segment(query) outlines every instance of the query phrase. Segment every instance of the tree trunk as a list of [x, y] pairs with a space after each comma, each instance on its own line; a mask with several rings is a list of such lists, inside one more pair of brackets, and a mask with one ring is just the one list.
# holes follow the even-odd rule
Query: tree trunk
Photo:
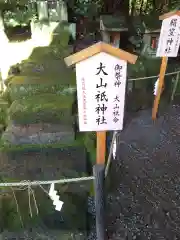
[[156, 9], [156, 0], [154, 0], [152, 1], [153, 5], [153, 9]]
[[129, 6], [130, 8], [129, 4], [129, 0], [114, 0], [114, 5], [113, 7], [114, 11], [112, 12], [122, 12], [127, 18], [129, 15]]
[[130, 9], [130, 11], [129, 12], [131, 16], [134, 16], [134, 12], [136, 3], [136, 0], [131, 0]]
[[144, 0], [141, 0], [141, 4], [139, 14], [142, 15], [144, 3]]
[[104, 13], [113, 13], [113, 10], [114, 0], [104, 0]]

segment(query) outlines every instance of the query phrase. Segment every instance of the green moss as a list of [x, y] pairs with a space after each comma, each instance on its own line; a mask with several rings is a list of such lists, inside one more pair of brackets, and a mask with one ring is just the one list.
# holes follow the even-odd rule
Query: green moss
[[78, 138], [77, 140], [70, 142], [69, 142], [65, 144], [59, 143], [43, 144], [31, 144], [21, 145], [23, 144], [18, 145], [4, 144], [4, 143], [2, 140], [0, 143], [0, 151], [4, 152], [17, 151], [31, 150], [44, 149], [61, 149], [69, 147], [83, 146], [81, 141]]
[[[29, 210], [28, 195], [27, 191], [14, 191], [14, 193], [6, 187], [5, 191], [9, 193], [8, 194], [0, 199], [1, 206], [2, 206], [0, 210], [1, 220], [2, 218], [1, 227], [2, 227], [11, 231], [15, 231], [20, 230], [20, 229], [29, 225], [33, 226], [40, 222], [43, 215], [48, 214], [54, 211], [52, 203], [48, 198], [49, 197], [44, 197], [42, 196], [43, 192], [36, 188], [34, 189], [37, 202], [38, 203], [39, 215], [37, 215], [34, 203], [33, 201], [31, 202], [33, 215], [31, 219]], [[4, 182], [13, 182], [13, 180], [12, 179], [4, 180], [3, 178]], [[15, 202], [14, 194], [15, 194], [16, 199], [18, 204], [18, 211], [17, 209], [16, 200]], [[17, 179], [16, 182], [18, 181]]]
[[5, 125], [6, 125], [7, 119], [7, 112], [9, 105], [10, 104], [6, 101], [4, 101], [1, 97], [0, 99], [0, 133], [2, 132]]
[[10, 97], [13, 101], [16, 100], [21, 99], [27, 97], [31, 97], [31, 96], [43, 94], [47, 93], [51, 93], [60, 94], [64, 89], [66, 87], [61, 84], [22, 84], [24, 83], [20, 84], [20, 83], [18, 84], [12, 84], [9, 88], [8, 86]]
[[39, 95], [31, 97], [24, 99], [14, 101], [8, 111], [9, 116], [9, 120], [21, 124], [26, 124], [43, 122], [52, 123], [72, 123], [72, 112], [73, 96], [70, 94], [58, 96], [54, 94], [42, 94], [44, 95]]
[[13, 84], [10, 86], [8, 88], [9, 93], [10, 97], [13, 101], [19, 99], [26, 98], [24, 97], [29, 97], [42, 94], [54, 94], [52, 93], [59, 95], [63, 94], [65, 92], [69, 93], [73, 92], [72, 89], [74, 89], [73, 85], [63, 84], [56, 83], [52, 84], [48, 83], [40, 84], [26, 84], [22, 83], [24, 84]]
[[88, 132], [86, 133], [78, 133], [79, 141], [83, 143], [86, 148], [87, 151], [89, 156], [89, 159], [92, 165], [95, 164], [96, 160], [96, 133], [94, 132]]
[[[59, 72], [52, 72], [48, 71], [40, 73], [41, 72], [36, 72], [34, 73], [30, 70], [27, 71], [18, 76], [14, 76], [8, 79], [6, 83], [7, 87], [8, 86], [12, 84], [18, 85], [19, 84], [45, 84], [49, 83], [54, 84], [62, 84], [66, 85], [70, 84], [75, 85], [75, 74], [72, 70], [68, 69], [62, 64], [60, 68], [59, 66]], [[61, 70], [62, 67], [62, 72]]]
[[11, 99], [9, 89], [8, 88], [1, 94], [1, 98], [3, 102], [4, 101], [8, 103], [8, 108], [10, 106], [12, 102]]

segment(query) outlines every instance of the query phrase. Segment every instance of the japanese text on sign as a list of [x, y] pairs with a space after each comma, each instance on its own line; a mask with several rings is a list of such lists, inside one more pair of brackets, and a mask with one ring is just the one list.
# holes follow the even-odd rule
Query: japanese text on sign
[[[79, 121], [79, 125], [80, 131], [95, 131], [118, 130], [122, 130], [123, 126], [124, 110], [124, 104], [126, 84], [126, 77], [127, 63], [124, 61], [110, 55], [106, 53], [100, 53], [79, 63], [76, 66], [76, 75], [77, 83], [78, 101]], [[82, 89], [86, 89], [83, 92]]]
[[156, 56], [163, 57], [163, 56], [170, 57], [175, 57], [177, 56], [180, 43], [180, 17], [177, 15], [175, 15], [171, 17], [164, 20], [163, 20], [160, 37], [159, 40], [157, 52]]
[[97, 71], [96, 75], [99, 75], [100, 79], [99, 84], [97, 82], [96, 87], [97, 90], [95, 94], [95, 98], [97, 102], [97, 107], [96, 105], [95, 111], [97, 114], [96, 122], [98, 125], [103, 124], [107, 124], [106, 118], [105, 117], [105, 113], [107, 110], [106, 102], [108, 102], [108, 99], [106, 93], [107, 83], [102, 83], [104, 82], [103, 77], [108, 75], [105, 71], [104, 69], [105, 67], [101, 61], [100, 64], [98, 68], [97, 67], [98, 73]]

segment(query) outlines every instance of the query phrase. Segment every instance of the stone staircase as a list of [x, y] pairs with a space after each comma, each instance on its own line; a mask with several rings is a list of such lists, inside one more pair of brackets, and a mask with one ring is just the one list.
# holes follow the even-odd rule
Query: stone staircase
[[[77, 110], [75, 106], [76, 99], [75, 94], [75, 73], [71, 70], [66, 68], [62, 59], [57, 59], [53, 60], [54, 69], [51, 68], [51, 62], [47, 60], [48, 56], [47, 49], [41, 49], [45, 54], [38, 58], [38, 64], [42, 66], [46, 60], [46, 64], [41, 73], [33, 71], [34, 65], [26, 67], [22, 65], [23, 71], [17, 76], [12, 77], [6, 91], [6, 96], [7, 104], [6, 109], [7, 117], [6, 122], [7, 126], [5, 131], [2, 134], [1, 141], [0, 162], [1, 170], [0, 175], [2, 179], [14, 180], [18, 181], [25, 180], [50, 180], [79, 177], [91, 174], [91, 167], [88, 169], [89, 164], [87, 146], [92, 148], [94, 140], [90, 139], [91, 144], [87, 142], [87, 135], [78, 133], [76, 129], [76, 120]], [[87, 194], [90, 190], [90, 186], [91, 182], [83, 182], [74, 184], [67, 184], [64, 192], [61, 185], [56, 185], [57, 190], [61, 191], [61, 198], [65, 200], [64, 209], [62, 213], [63, 219], [63, 226], [67, 224], [69, 228], [81, 229], [84, 231], [87, 226], [86, 221]], [[40, 208], [46, 204], [48, 209], [52, 202], [47, 198], [47, 204], [42, 197], [37, 198]], [[51, 214], [51, 218], [60, 227], [62, 223], [62, 219], [60, 220], [60, 214], [57, 220], [54, 216], [58, 214], [53, 210]], [[80, 216], [77, 225], [74, 216]], [[47, 213], [46, 219], [48, 223], [49, 216]], [[21, 196], [19, 201], [21, 206], [22, 196]], [[51, 77], [50, 71], [53, 72]]]

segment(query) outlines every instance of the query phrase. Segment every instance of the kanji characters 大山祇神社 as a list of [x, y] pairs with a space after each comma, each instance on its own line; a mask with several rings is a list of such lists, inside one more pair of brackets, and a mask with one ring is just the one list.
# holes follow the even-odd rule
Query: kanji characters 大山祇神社
[[100, 75], [100, 82], [96, 84], [96, 89], [98, 89], [95, 95], [95, 98], [98, 104], [96, 108], [95, 107], [95, 111], [97, 114], [96, 122], [98, 125], [107, 124], [107, 121], [105, 117], [105, 112], [107, 111], [108, 107], [107, 108], [106, 104], [108, 101], [107, 92], [106, 94], [107, 83], [103, 80], [103, 76], [107, 76], [108, 75], [106, 71], [105, 72], [105, 67], [101, 61], [98, 68], [97, 66], [97, 71], [96, 75]]

